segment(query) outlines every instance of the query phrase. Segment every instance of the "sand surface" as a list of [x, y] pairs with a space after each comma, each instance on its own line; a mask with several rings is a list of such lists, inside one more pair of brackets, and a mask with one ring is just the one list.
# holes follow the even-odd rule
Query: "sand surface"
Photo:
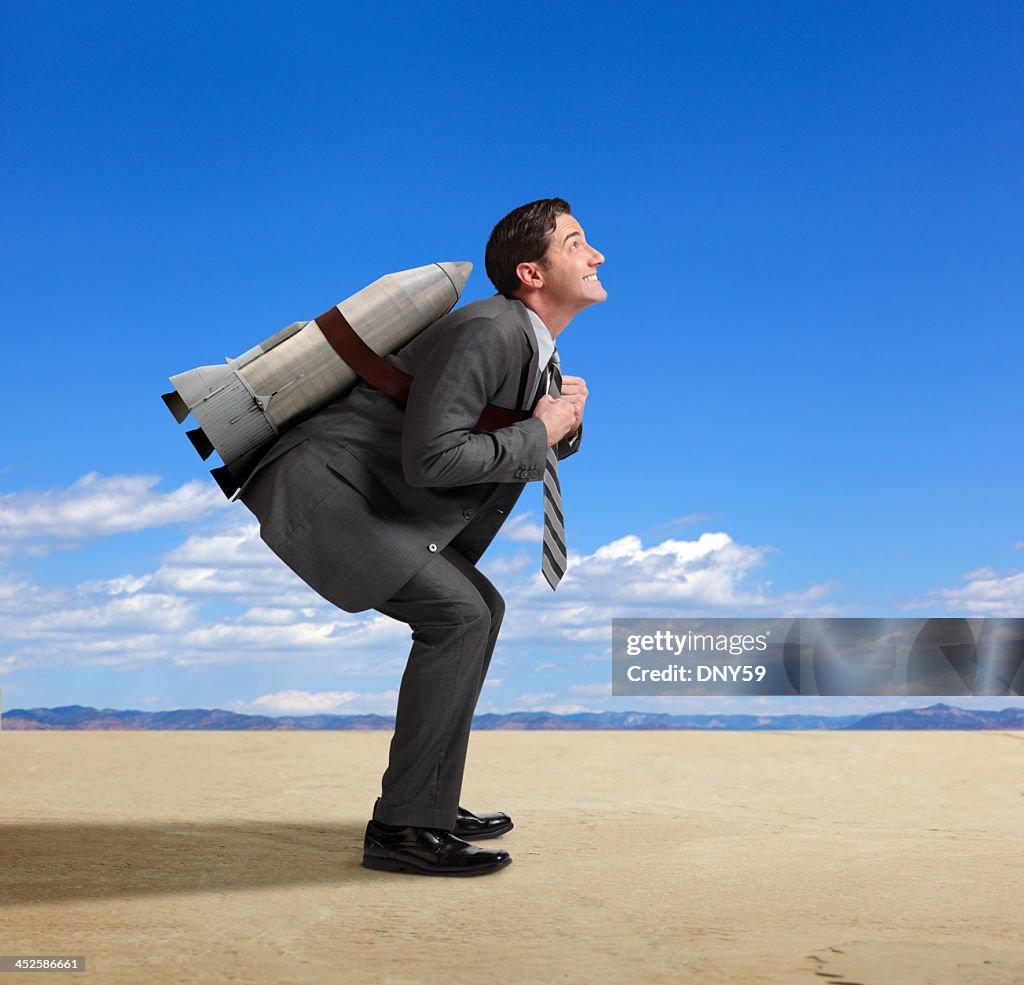
[[[470, 879], [443, 879], [374, 872], [360, 866], [362, 832], [377, 790], [390, 736], [383, 733], [51, 733], [0, 732], [0, 954], [81, 954], [87, 972], [56, 978], [71, 983], [481, 983], [811, 983], [1020, 985], [1024, 980], [1020, 838], [1024, 808], [1024, 735], [1017, 733], [478, 733], [472, 739], [463, 800], [471, 809], [507, 809], [518, 826], [500, 842], [515, 862], [497, 874]], [[55, 980], [52, 972], [0, 975], [0, 985]]]

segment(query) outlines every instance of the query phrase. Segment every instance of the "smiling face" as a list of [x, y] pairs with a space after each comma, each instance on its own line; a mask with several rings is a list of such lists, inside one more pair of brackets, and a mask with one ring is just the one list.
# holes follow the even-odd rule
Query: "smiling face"
[[548, 249], [541, 263], [537, 265], [541, 283], [537, 291], [538, 299], [543, 299], [543, 304], [570, 318], [584, 308], [605, 300], [608, 294], [599, 280], [597, 269], [604, 261], [604, 255], [587, 243], [581, 224], [570, 214], [558, 215], [555, 228], [551, 235]]

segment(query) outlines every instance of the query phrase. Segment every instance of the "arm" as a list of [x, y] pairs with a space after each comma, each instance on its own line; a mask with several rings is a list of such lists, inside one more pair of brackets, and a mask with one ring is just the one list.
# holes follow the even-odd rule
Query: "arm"
[[516, 350], [500, 327], [488, 319], [475, 319], [442, 333], [415, 373], [406, 409], [402, 440], [402, 464], [407, 481], [414, 486], [456, 486], [487, 482], [523, 482], [523, 469], [543, 472], [547, 443], [547, 431], [543, 422], [534, 417], [492, 432], [478, 431], [474, 427], [485, 405], [500, 391], [508, 371], [518, 374], [523, 354]]

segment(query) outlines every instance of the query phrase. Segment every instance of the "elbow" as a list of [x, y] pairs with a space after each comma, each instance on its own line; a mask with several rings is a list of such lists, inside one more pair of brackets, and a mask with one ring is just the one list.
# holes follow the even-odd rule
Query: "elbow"
[[402, 469], [406, 481], [411, 487], [422, 488], [438, 484], [439, 467], [441, 456], [436, 449], [430, 448], [427, 442], [415, 439], [406, 431], [401, 444], [400, 457]]
[[452, 487], [480, 481], [479, 474], [488, 458], [482, 447], [471, 446], [469, 441], [470, 431], [465, 431], [455, 435], [447, 436], [447, 440], [425, 442], [403, 441], [401, 457], [403, 472], [408, 483], [415, 487]]
[[437, 484], [432, 471], [425, 462], [409, 462], [403, 459], [402, 465], [405, 478], [407, 483], [412, 487], [419, 488], [426, 487]]
[[418, 488], [447, 485], [446, 476], [449, 470], [446, 466], [444, 454], [430, 455], [420, 455], [402, 454], [402, 461], [403, 473], [408, 484], [413, 487]]

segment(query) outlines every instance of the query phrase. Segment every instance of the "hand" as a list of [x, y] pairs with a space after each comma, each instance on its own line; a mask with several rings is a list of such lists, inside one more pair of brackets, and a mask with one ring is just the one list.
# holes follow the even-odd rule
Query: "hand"
[[561, 397], [572, 405], [576, 414], [575, 425], [572, 431], [578, 430], [581, 425], [586, 400], [589, 392], [585, 381], [582, 377], [570, 376], [563, 376], [561, 382]]
[[577, 413], [573, 404], [566, 398], [556, 399], [545, 393], [539, 399], [533, 412], [532, 416], [541, 420], [545, 425], [547, 432], [547, 446], [553, 446], [564, 437], [576, 428]]

